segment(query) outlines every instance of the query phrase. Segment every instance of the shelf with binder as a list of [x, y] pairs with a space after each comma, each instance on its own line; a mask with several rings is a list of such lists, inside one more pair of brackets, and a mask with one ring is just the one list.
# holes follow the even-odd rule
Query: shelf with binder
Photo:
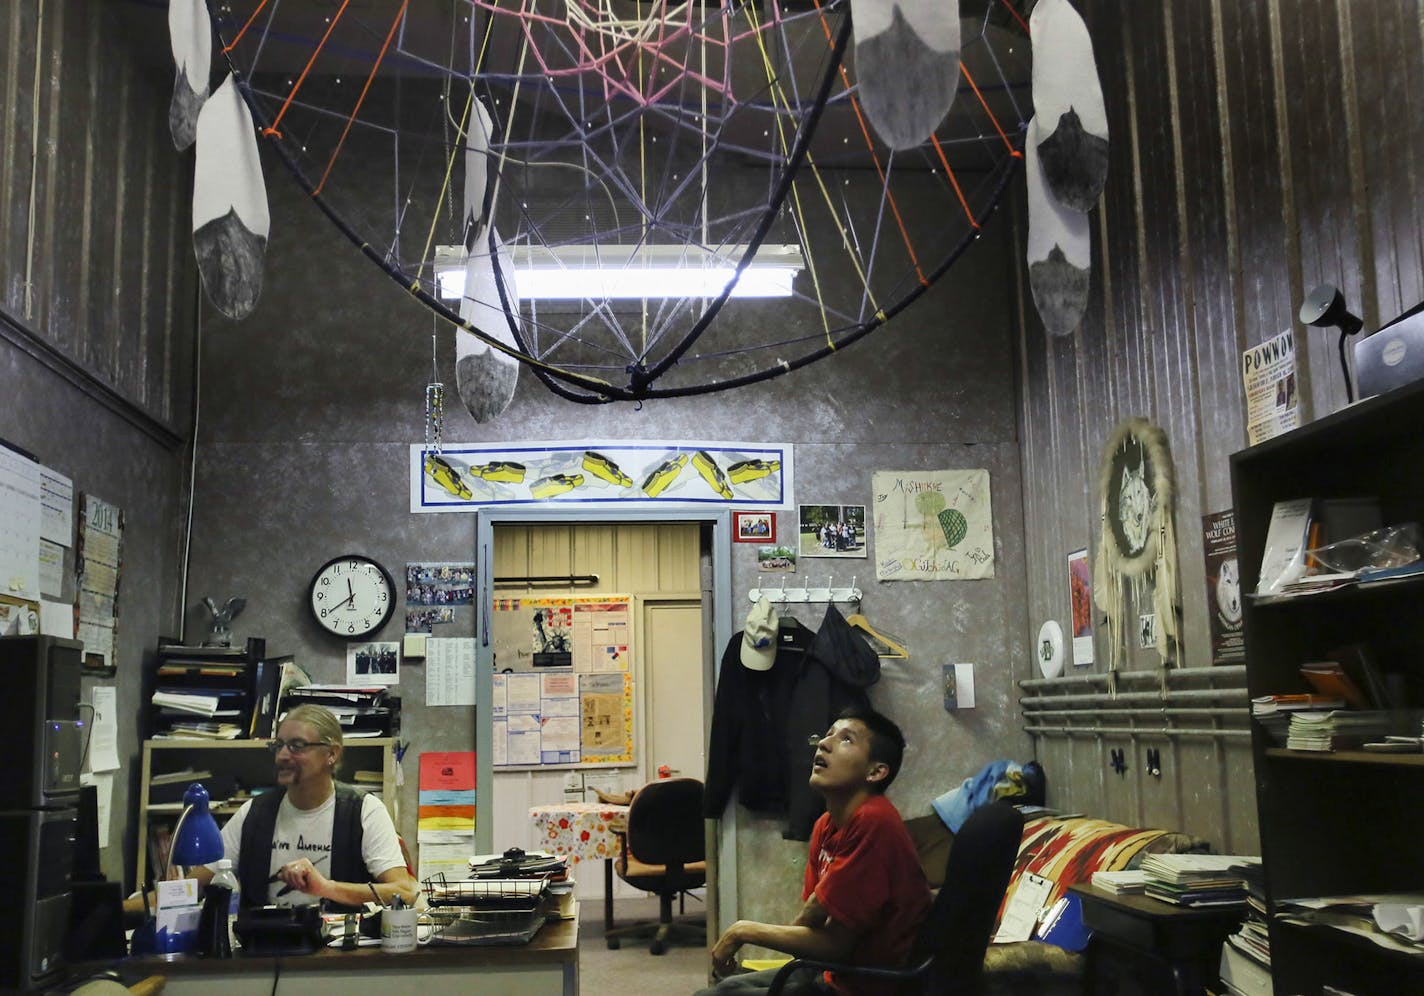
[[[1333, 736], [1318, 750], [1287, 750], [1269, 724], [1254, 721], [1253, 751], [1275, 991], [1319, 993], [1323, 983], [1358, 994], [1424, 991], [1424, 957], [1400, 957], [1343, 928], [1295, 923], [1302, 900], [1424, 892], [1424, 867], [1411, 860], [1424, 814], [1424, 754], [1367, 751], [1348, 736]], [[1344, 502], [1370, 496], [1385, 526], [1424, 521], [1424, 491], [1418, 469], [1424, 458], [1424, 438], [1416, 430], [1424, 416], [1424, 382], [1358, 404], [1231, 456], [1242, 592], [1258, 590], [1270, 527], [1278, 505], [1309, 498], [1319, 502]], [[1248, 694], [1254, 698], [1320, 691], [1302, 667], [1337, 660], [1363, 694], [1363, 709], [1344, 710], [1363, 723], [1367, 709], [1380, 710], [1390, 735], [1419, 735], [1424, 696], [1424, 617], [1417, 610], [1421, 578], [1408, 576], [1385, 581], [1243, 603]]]
[[[172, 800], [193, 781], [202, 782], [212, 795], [211, 812], [223, 824], [254, 791], [275, 785], [273, 758], [265, 740], [210, 741], [182, 739], [146, 740], [143, 745], [137, 850], [137, 881], [144, 882], [153, 868], [161, 874], [161, 848], [156, 846], [181, 813], [181, 803]], [[345, 744], [336, 772], [337, 779], [378, 796], [395, 821], [398, 815], [396, 780], [395, 738], [350, 739]]]
[[271, 700], [264, 702], [261, 696], [270, 694], [272, 673], [280, 666], [264, 659], [265, 640], [249, 637], [242, 645], [230, 647], [185, 646], [160, 637], [148, 684], [148, 728], [150, 735], [168, 734], [187, 726], [193, 734], [216, 739], [245, 738], [254, 734], [265, 735], [265, 731], [255, 731], [254, 725], [264, 709], [271, 710]]

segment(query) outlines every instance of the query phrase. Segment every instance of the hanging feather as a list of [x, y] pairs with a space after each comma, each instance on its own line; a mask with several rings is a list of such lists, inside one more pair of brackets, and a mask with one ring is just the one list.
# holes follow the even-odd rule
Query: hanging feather
[[859, 97], [878, 135], [893, 149], [910, 149], [928, 140], [945, 116], [956, 95], [959, 80], [961, 36], [958, 0], [852, 0], [855, 61]]
[[1046, 185], [1063, 205], [1087, 213], [1099, 199], [1106, 182], [1108, 166], [1108, 130], [1104, 101], [1088, 28], [1068, 0], [1040, 0], [1029, 17], [1033, 56], [1032, 89], [1035, 117], [1041, 132], [1036, 144]]
[[1052, 195], [1045, 182], [1034, 142], [1037, 118], [1030, 122], [1024, 157], [1029, 219], [1026, 257], [1032, 295], [1045, 328], [1055, 336], [1069, 335], [1078, 327], [1088, 304], [1091, 269], [1091, 238], [1087, 215], [1060, 204]]
[[200, 275], [210, 301], [227, 317], [238, 321], [250, 314], [261, 294], [263, 259], [271, 223], [254, 127], [247, 107], [238, 91], [231, 74], [204, 105], [197, 123], [193, 210], [193, 243]]
[[477, 239], [486, 228], [493, 191], [487, 184], [489, 151], [493, 126], [490, 115], [478, 98], [471, 98], [473, 121], [466, 138], [464, 207], [464, 241], [467, 254], [475, 252]]
[[175, 64], [175, 80], [169, 111], [170, 133], [176, 149], [182, 152], [195, 141], [198, 116], [209, 94], [209, 80], [211, 60], [211, 28], [208, 10], [203, 0], [170, 0], [168, 14], [171, 47]]
[[[460, 307], [461, 319], [512, 348], [515, 344], [514, 331], [519, 320], [520, 308], [509, 251], [494, 230], [490, 229], [466, 260], [464, 295]], [[503, 413], [512, 402], [519, 372], [519, 362], [467, 331], [456, 330], [456, 378], [458, 394], [476, 422], [485, 423]], [[500, 293], [501, 285], [505, 293], [502, 306]]]

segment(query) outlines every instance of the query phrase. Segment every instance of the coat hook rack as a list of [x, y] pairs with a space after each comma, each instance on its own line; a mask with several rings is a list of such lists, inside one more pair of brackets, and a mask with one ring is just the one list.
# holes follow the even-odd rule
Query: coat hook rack
[[857, 576], [853, 576], [849, 586], [836, 587], [834, 575], [828, 575], [824, 586], [813, 587], [804, 583], [800, 588], [787, 588], [784, 574], [780, 586], [776, 588], [759, 585], [749, 591], [749, 601], [755, 603], [765, 596], [772, 604], [817, 603], [847, 603], [857, 605], [862, 601], [862, 591], [857, 586]]

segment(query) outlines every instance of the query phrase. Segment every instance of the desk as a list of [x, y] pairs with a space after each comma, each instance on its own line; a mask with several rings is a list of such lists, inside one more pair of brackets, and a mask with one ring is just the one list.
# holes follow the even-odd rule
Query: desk
[[313, 955], [284, 957], [238, 957], [216, 961], [180, 955], [170, 962], [159, 958], [134, 959], [123, 966], [137, 974], [166, 976], [165, 996], [330, 996], [345, 996], [367, 992], [395, 994], [419, 991], [424, 996], [468, 996], [477, 977], [479, 992], [497, 992], [504, 996], [578, 996], [578, 920], [548, 921], [528, 944], [505, 946], [427, 946], [396, 955], [371, 946], [348, 952], [328, 947]]
[[1080, 898], [1084, 925], [1093, 930], [1085, 970], [1085, 991], [1092, 992], [1106, 954], [1103, 944], [1137, 961], [1148, 961], [1170, 976], [1173, 990], [1178, 996], [1201, 995], [1206, 984], [1215, 980], [1219, 969], [1220, 944], [1240, 925], [1245, 906], [1205, 908], [1180, 907], [1141, 895], [1116, 895], [1079, 883], [1068, 890]]
[[613, 862], [621, 852], [620, 834], [627, 826], [628, 806], [578, 803], [560, 803], [530, 807], [530, 819], [535, 829], [535, 847], [568, 857], [572, 865], [586, 859], [604, 859], [604, 918], [606, 931], [613, 927]]

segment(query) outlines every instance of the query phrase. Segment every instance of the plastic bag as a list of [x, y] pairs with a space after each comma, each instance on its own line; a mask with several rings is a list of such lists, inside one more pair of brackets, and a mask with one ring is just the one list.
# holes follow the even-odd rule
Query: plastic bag
[[1385, 527], [1311, 550], [1308, 554], [1331, 572], [1350, 573], [1365, 569], [1391, 568], [1404, 566], [1420, 559], [1419, 549], [1419, 523], [1409, 522]]

